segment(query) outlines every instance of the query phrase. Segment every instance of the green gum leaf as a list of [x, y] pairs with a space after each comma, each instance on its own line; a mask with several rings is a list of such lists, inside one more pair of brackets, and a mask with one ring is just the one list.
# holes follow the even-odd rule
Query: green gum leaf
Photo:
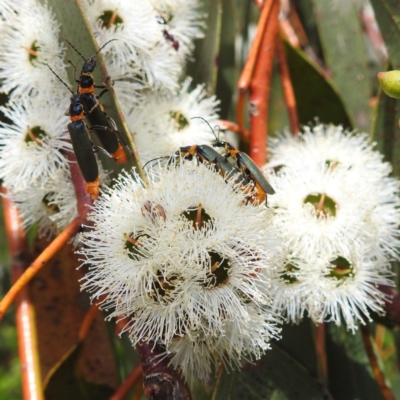
[[347, 107], [355, 126], [363, 130], [369, 130], [370, 120], [370, 112], [369, 99], [372, 91], [369, 68], [361, 21], [359, 15], [359, 10], [356, 5], [340, 4], [347, 0], [326, 1], [312, 0], [319, 34], [324, 54], [324, 59], [343, 100]]
[[347, 107], [344, 103], [338, 90], [333, 82], [326, 75], [317, 64], [309, 59], [305, 53], [301, 50], [293, 48], [289, 43], [285, 42], [285, 49], [296, 99], [300, 124], [307, 124], [314, 122], [316, 117], [320, 123], [332, 123], [336, 125], [342, 125], [347, 128], [352, 128], [354, 124]]

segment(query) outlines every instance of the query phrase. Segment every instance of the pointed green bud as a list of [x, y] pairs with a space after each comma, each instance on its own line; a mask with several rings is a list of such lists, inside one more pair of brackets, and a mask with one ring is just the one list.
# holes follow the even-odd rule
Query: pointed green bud
[[395, 70], [393, 71], [383, 72], [379, 72], [377, 75], [378, 79], [380, 82], [383, 91], [389, 96], [395, 98], [400, 99], [400, 70]]

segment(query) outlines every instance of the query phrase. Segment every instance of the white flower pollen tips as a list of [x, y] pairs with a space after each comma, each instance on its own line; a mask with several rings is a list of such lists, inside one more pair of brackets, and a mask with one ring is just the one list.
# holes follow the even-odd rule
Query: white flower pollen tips
[[161, 95], [155, 92], [151, 92], [143, 96], [142, 102], [132, 112], [126, 119], [131, 132], [135, 132], [134, 140], [143, 164], [155, 158], [172, 155], [180, 147], [196, 144], [211, 144], [215, 139], [215, 135], [208, 124], [212, 126], [218, 122], [219, 116], [217, 112], [219, 102], [215, 96], [207, 97], [204, 85], [198, 85], [194, 90], [188, 91], [192, 80], [188, 77], [183, 83], [178, 93]]
[[18, 103], [10, 103], [8, 107], [1, 107], [1, 110], [7, 118], [11, 120], [14, 124], [0, 123], [0, 176], [8, 187], [15, 191], [25, 189], [33, 184], [37, 186], [44, 184], [47, 179], [54, 176], [59, 170], [68, 168], [68, 163], [63, 153], [65, 151], [72, 151], [72, 147], [69, 141], [69, 136], [66, 127], [68, 119], [64, 114], [64, 107], [58, 103], [45, 102], [38, 99], [33, 100], [27, 99], [22, 102], [22, 98]]
[[64, 49], [58, 42], [59, 27], [54, 17], [48, 8], [33, 0], [19, 1], [1, 0], [0, 5], [0, 14], [4, 17], [5, 21], [2, 25], [0, 53], [0, 70], [1, 90], [9, 94], [11, 100], [17, 100], [21, 98], [36, 97], [40, 92], [44, 93], [55, 102], [54, 96], [61, 98], [63, 92], [57, 79], [50, 71], [46, 64], [50, 65], [62, 79], [66, 80], [66, 74], [64, 60]]
[[[134, 344], [141, 340], [164, 343], [168, 349], [172, 340], [182, 337], [194, 342], [199, 335], [211, 339], [205, 344], [209, 351], [227, 352], [229, 357], [256, 357], [266, 349], [269, 339], [277, 335], [277, 317], [269, 316], [271, 300], [269, 294], [270, 277], [275, 266], [279, 245], [271, 228], [272, 211], [264, 206], [247, 204], [246, 195], [233, 179], [223, 178], [211, 167], [190, 162], [182, 162], [178, 166], [150, 171], [150, 188], [144, 188], [138, 177], [124, 176], [113, 189], [108, 189], [96, 203], [90, 216], [95, 229], [82, 235], [84, 262], [90, 268], [81, 287], [93, 293], [93, 299], [105, 294], [102, 304], [103, 309], [115, 308], [110, 317], [128, 317], [129, 322], [126, 328]], [[216, 339], [225, 336], [229, 325], [230, 336], [224, 349], [219, 348], [221, 341]], [[258, 331], [253, 325], [261, 322]], [[191, 374], [196, 372], [190, 368], [186, 371]]]
[[[368, 135], [346, 132], [340, 127], [319, 125], [312, 129], [308, 128], [298, 138], [284, 135], [272, 140], [270, 162], [266, 165], [266, 173], [277, 194], [269, 198], [269, 204], [275, 211], [274, 225], [278, 229], [286, 247], [287, 261], [280, 272], [280, 282], [276, 287], [274, 302], [276, 312], [283, 312], [289, 320], [298, 322], [305, 312], [316, 322], [333, 321], [339, 325], [343, 319], [348, 329], [357, 330], [357, 323], [370, 319], [369, 311], [383, 312], [382, 306], [384, 297], [378, 289], [378, 284], [391, 285], [390, 261], [399, 258], [400, 236], [400, 182], [388, 176], [392, 169], [389, 164], [382, 161], [382, 156], [369, 144]], [[275, 174], [267, 170], [271, 167], [281, 167]]]

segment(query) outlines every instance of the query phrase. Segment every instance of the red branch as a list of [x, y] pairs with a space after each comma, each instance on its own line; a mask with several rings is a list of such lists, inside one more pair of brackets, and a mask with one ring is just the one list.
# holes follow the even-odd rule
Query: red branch
[[266, 158], [266, 143], [268, 127], [268, 107], [270, 92], [270, 87], [273, 65], [273, 59], [278, 29], [278, 22], [279, 2], [275, 0], [272, 5], [271, 11], [267, 21], [258, 56], [255, 64], [253, 77], [251, 81], [249, 105], [250, 111], [250, 130], [251, 134], [250, 141], [250, 156], [258, 166], [264, 165]]
[[133, 369], [122, 384], [111, 397], [110, 400], [123, 400], [125, 397], [134, 386], [139, 382], [142, 377], [142, 368], [140, 364], [137, 364]]
[[293, 87], [286, 58], [285, 52], [283, 46], [282, 40], [278, 34], [276, 41], [276, 53], [283, 91], [285, 101], [288, 113], [290, 124], [292, 134], [297, 135], [299, 132], [299, 122], [296, 101]]
[[[21, 367], [23, 398], [25, 400], [40, 400], [44, 399], [41, 378], [40, 366], [36, 333], [36, 326], [34, 314], [34, 307], [30, 299], [28, 288], [25, 287], [16, 298], [16, 322], [18, 341], [19, 356]], [[6, 197], [2, 197], [4, 211], [5, 227], [11, 260], [11, 279], [13, 284], [20, 277], [28, 266], [30, 256], [24, 230], [22, 228], [18, 210], [10, 199]], [[6, 189], [2, 188], [1, 191], [3, 196], [7, 195]]]
[[323, 381], [326, 382], [328, 375], [328, 366], [326, 353], [325, 338], [325, 325], [326, 324], [322, 323], [316, 327], [316, 332], [315, 341], [316, 351], [319, 363], [320, 370], [322, 375]]
[[138, 351], [141, 361], [143, 372], [143, 377], [144, 393], [150, 400], [191, 400], [192, 398], [189, 390], [180, 372], [169, 365], [169, 358], [164, 356], [165, 350], [162, 348], [151, 343], [142, 342], [136, 346], [136, 350]]
[[229, 130], [238, 134], [241, 140], [245, 141], [249, 141], [250, 132], [241, 125], [235, 123], [231, 121], [225, 120], [219, 120], [220, 125], [221, 124], [224, 129]]
[[373, 349], [370, 336], [369, 325], [361, 325], [361, 331], [365, 349], [376, 381], [385, 400], [396, 400], [394, 396], [386, 384], [383, 374], [379, 367], [376, 356]]

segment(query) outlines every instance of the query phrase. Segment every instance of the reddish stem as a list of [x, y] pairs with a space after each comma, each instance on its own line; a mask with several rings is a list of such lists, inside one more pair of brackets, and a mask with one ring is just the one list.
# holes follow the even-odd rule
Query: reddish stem
[[268, 107], [270, 91], [270, 87], [273, 65], [273, 58], [278, 30], [278, 20], [279, 4], [277, 0], [274, 0], [271, 9], [268, 20], [266, 22], [266, 26], [259, 53], [256, 62], [253, 76], [250, 87], [250, 130], [251, 134], [250, 141], [250, 156], [258, 166], [264, 165], [266, 158], [266, 143], [268, 127]]
[[123, 400], [127, 395], [132, 388], [139, 382], [143, 375], [142, 368], [140, 364], [137, 364], [133, 369], [122, 384], [111, 397], [110, 400]]
[[247, 141], [249, 140], [250, 132], [241, 125], [235, 123], [231, 121], [225, 120], [219, 120], [219, 122], [223, 127], [223, 128], [234, 132], [238, 134], [243, 141]]
[[264, 6], [262, 1], [255, 2], [260, 8], [262, 5], [262, 9], [258, 24], [256, 36], [254, 37], [247, 60], [240, 76], [237, 86], [240, 91], [246, 91], [250, 86], [251, 82], [253, 73], [262, 44], [265, 34], [272, 5], [277, 0], [268, 0]]
[[372, 346], [369, 328], [368, 324], [364, 325], [361, 325], [361, 332], [364, 345], [371, 367], [376, 381], [383, 396], [385, 400], [395, 400], [395, 398], [391, 391], [386, 384], [384, 377], [380, 369], [378, 364], [377, 359]]
[[280, 36], [277, 34], [276, 43], [276, 53], [283, 91], [285, 101], [288, 113], [290, 123], [290, 127], [292, 134], [297, 135], [299, 132], [299, 122], [296, 101], [293, 87], [287, 62], [282, 40]]
[[[41, 378], [40, 366], [37, 339], [34, 307], [30, 299], [28, 288], [24, 288], [16, 299], [16, 322], [18, 341], [19, 358], [21, 366], [22, 388], [24, 400], [40, 400], [44, 399]], [[29, 253], [24, 230], [22, 228], [18, 210], [10, 199], [6, 197], [7, 193], [6, 189], [2, 188], [1, 192], [3, 196], [2, 200], [4, 211], [5, 227], [10, 255], [11, 255], [11, 279], [13, 284], [21, 275], [29, 264]]]
[[165, 350], [162, 348], [151, 343], [142, 342], [135, 347], [140, 356], [143, 372], [143, 377], [144, 393], [150, 400], [191, 400], [192, 398], [189, 390], [180, 372], [169, 365], [170, 361], [168, 357], [164, 357]]
[[317, 326], [316, 331], [315, 343], [317, 355], [319, 361], [319, 365], [324, 381], [326, 381], [328, 374], [328, 367], [326, 354], [325, 339], [325, 324], [322, 323]]

